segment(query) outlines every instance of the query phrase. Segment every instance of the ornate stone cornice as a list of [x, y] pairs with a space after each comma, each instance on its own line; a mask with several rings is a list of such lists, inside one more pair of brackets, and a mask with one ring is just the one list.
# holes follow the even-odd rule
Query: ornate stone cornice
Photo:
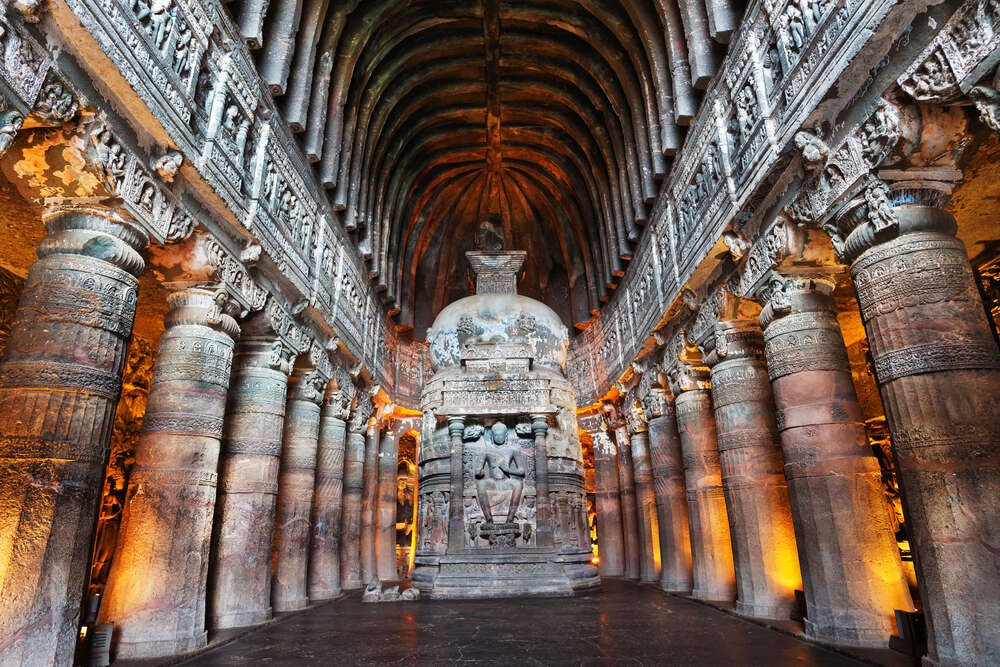
[[898, 85], [915, 100], [922, 102], [945, 102], [954, 100], [970, 90], [981, 77], [997, 65], [1000, 55], [1000, 4], [997, 0], [972, 0], [963, 3], [914, 62], [897, 79]]
[[[685, 145], [664, 182], [661, 196], [651, 213], [650, 222], [623, 281], [588, 331], [576, 338], [572, 346], [585, 352], [570, 357], [579, 368], [569, 371], [573, 377], [591, 374], [581, 404], [597, 398], [624, 373], [701, 262], [716, 251], [719, 236], [751, 208], [757, 206], [774, 187], [771, 178], [788, 167], [788, 146], [856, 53], [879, 31], [882, 20], [898, 3], [850, 0], [816, 5], [816, 11], [802, 12], [801, 5], [785, 0], [749, 2], [721, 70], [706, 92], [704, 105], [689, 129]], [[876, 127], [863, 144], [849, 146], [850, 155], [877, 150]], [[734, 233], [726, 244], [737, 260], [745, 251], [743, 238]], [[837, 184], [810, 203], [833, 203]], [[837, 165], [849, 157], [838, 154], [840, 143], [826, 150]], [[821, 147], [816, 158], [824, 168], [827, 160]]]
[[267, 297], [267, 302], [264, 311], [272, 329], [279, 337], [284, 346], [293, 353], [293, 357], [310, 349], [312, 342], [308, 334], [295, 320], [275, 296], [271, 295]]
[[102, 177], [103, 182], [109, 193], [121, 200], [124, 207], [146, 228], [153, 238], [165, 243], [177, 242], [189, 236], [194, 228], [194, 219], [192, 215], [163, 183], [158, 171], [147, 168], [143, 159], [120, 139], [105, 120], [99, 118], [85, 127], [88, 137], [88, 157]]
[[269, 294], [252, 280], [247, 269], [210, 234], [204, 233], [198, 235], [196, 245], [203, 253], [212, 269], [219, 285], [234, 302], [238, 304], [240, 317], [244, 317], [250, 312], [263, 310]]
[[872, 171], [888, 156], [900, 139], [900, 108], [885, 100], [879, 100], [876, 110], [868, 119], [854, 127], [836, 145], [830, 146], [820, 137], [807, 131], [800, 131], [795, 138], [795, 145], [799, 148], [806, 176], [795, 199], [788, 208], [789, 217], [795, 222], [822, 227], [836, 237], [836, 231], [828, 226], [827, 220], [835, 211], [836, 205], [850, 197], [865, 184]]

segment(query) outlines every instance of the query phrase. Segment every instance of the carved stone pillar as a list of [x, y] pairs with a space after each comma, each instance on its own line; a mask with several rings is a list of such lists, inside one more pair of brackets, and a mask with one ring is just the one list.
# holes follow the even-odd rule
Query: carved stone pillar
[[628, 433], [627, 425], [623, 422], [615, 427], [615, 439], [617, 444], [618, 454], [619, 492], [621, 508], [625, 563], [625, 578], [632, 579], [640, 579], [640, 552], [639, 529], [634, 476], [634, 468], [631, 444]]
[[675, 393], [676, 419], [681, 443], [685, 475], [693, 566], [693, 597], [704, 600], [730, 601], [736, 598], [735, 576], [730, 531], [722, 485], [716, 429], [706, 371], [680, 362], [671, 371], [672, 389]]
[[625, 576], [624, 541], [622, 525], [616, 446], [606, 431], [607, 430], [599, 416], [601, 427], [591, 431], [593, 442], [595, 474], [598, 551], [599, 562], [598, 567], [600, 576], [605, 577]]
[[363, 485], [363, 470], [365, 454], [365, 433], [372, 406], [370, 396], [365, 393], [358, 400], [358, 404], [352, 412], [348, 426], [344, 463], [343, 493], [340, 554], [341, 586], [343, 590], [355, 590], [362, 587], [360, 559], [361, 501]]
[[274, 562], [272, 580], [272, 605], [277, 612], [301, 609], [308, 605], [307, 576], [312, 506], [320, 422], [320, 404], [324, 396], [326, 379], [314, 368], [301, 368], [294, 371], [289, 382], [282, 450], [274, 531]]
[[363, 467], [363, 479], [361, 503], [361, 518], [359, 544], [360, 550], [360, 570], [362, 586], [366, 586], [377, 574], [376, 563], [375, 534], [376, 530], [375, 519], [377, 501], [378, 479], [378, 456], [380, 441], [380, 427], [376, 424], [369, 424], [366, 434], [365, 453]]
[[658, 547], [653, 541], [657, 530], [653, 530], [658, 521], [653, 485], [649, 438], [647, 430], [641, 430], [632, 434], [631, 441], [634, 466], [634, 474], [640, 549], [640, 581], [652, 583], [659, 579], [655, 554]]
[[546, 446], [546, 440], [548, 429], [548, 423], [546, 414], [533, 414], [531, 422], [535, 445], [536, 520], [537, 524], [536, 544], [540, 547], [548, 547], [554, 545], [554, 537], [551, 522], [551, 518], [554, 514], [549, 492], [549, 465]]
[[674, 404], [664, 393], [660, 405], [662, 414], [651, 419], [648, 424], [650, 452], [655, 495], [657, 507], [661, 562], [661, 573], [660, 584], [664, 591], [690, 593], [693, 585], [692, 574], [692, 558], [683, 464], [680, 439], [677, 429]]
[[711, 364], [711, 388], [716, 421], [723, 486], [731, 529], [738, 595], [736, 609], [738, 613], [756, 617], [788, 620], [794, 603], [794, 591], [802, 587], [798, 555], [771, 389], [764, 352], [763, 335], [756, 321], [719, 321], [715, 326], [715, 348], [706, 360]]
[[331, 381], [321, 413], [317, 458], [316, 480], [312, 512], [312, 529], [308, 578], [308, 594], [311, 601], [331, 599], [341, 594], [340, 547], [346, 436], [345, 407], [349, 402], [343, 386], [335, 388]]
[[382, 435], [378, 456], [377, 471], [378, 475], [377, 486], [376, 529], [375, 539], [376, 557], [376, 573], [381, 581], [393, 581], [398, 580], [396, 557], [397, 468], [399, 443], [397, 430], [390, 425]]
[[839, 227], [847, 234], [842, 253], [850, 266], [892, 440], [928, 627], [930, 661], [945, 664], [994, 664], [1000, 662], [1000, 549], [1000, 519], [995, 506], [1000, 493], [1000, 420], [995, 413], [1000, 402], [1000, 356], [985, 315], [963, 242], [955, 238], [956, 220], [943, 208], [948, 198], [942, 191], [899, 185], [882, 201], [870, 192], [841, 218]]
[[[219, 308], [226, 292], [186, 286], [168, 296], [169, 309], [154, 367], [146, 411], [126, 495], [121, 526], [101, 611], [101, 622], [115, 622], [118, 659], [172, 655], [196, 649], [206, 644], [206, 594], [209, 551], [216, 493], [217, 470], [234, 343], [240, 329], [233, 317]], [[232, 301], [224, 301], [227, 311]]]
[[776, 278], [770, 300], [759, 316], [764, 330], [767, 364], [774, 395], [807, 606], [806, 633], [823, 641], [860, 645], [884, 646], [894, 629], [893, 610], [913, 610], [897, 547], [889, 526], [879, 467], [867, 440], [832, 297], [833, 282], [825, 277]]
[[286, 393], [291, 351], [286, 350], [266, 322], [266, 316], [260, 313], [244, 323], [241, 339], [235, 351], [222, 445], [213, 562], [210, 573], [209, 626], [214, 629], [241, 627], [262, 622], [271, 617], [271, 584], [272, 552], [279, 467], [285, 414]]
[[145, 266], [139, 252], [147, 242], [145, 236], [120, 215], [100, 207], [50, 207], [42, 214], [49, 234], [40, 243], [21, 295], [0, 370], [0, 519], [5, 547], [0, 585], [0, 617], [7, 640], [1, 651], [11, 664], [68, 664], [73, 660], [78, 616], [104, 468], [136, 306], [137, 278]]

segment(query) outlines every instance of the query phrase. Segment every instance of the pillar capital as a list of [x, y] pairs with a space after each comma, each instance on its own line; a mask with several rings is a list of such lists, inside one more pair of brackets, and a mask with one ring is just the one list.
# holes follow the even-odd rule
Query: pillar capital
[[759, 318], [761, 328], [766, 329], [773, 321], [795, 313], [819, 310], [829, 310], [833, 309], [831, 296], [836, 284], [832, 270], [806, 270], [801, 272], [791, 272], [784, 274], [772, 271], [767, 285], [760, 288], [757, 293], [757, 297], [763, 305]]
[[346, 368], [339, 366], [334, 370], [333, 379], [326, 385], [325, 404], [326, 414], [331, 417], [346, 421], [350, 416], [350, 408], [357, 391]]
[[294, 369], [289, 380], [288, 393], [288, 398], [292, 399], [309, 401], [318, 405], [322, 404], [325, 396], [325, 390], [328, 380], [321, 372], [314, 368]]
[[710, 362], [713, 364], [724, 359], [729, 360], [743, 358], [764, 358], [764, 347], [763, 332], [757, 319], [745, 319], [743, 320], [727, 320], [716, 322], [714, 328], [715, 347]]
[[358, 392], [357, 403], [352, 411], [349, 419], [348, 430], [353, 433], [365, 433], [373, 410], [372, 398], [369, 392], [362, 390]]
[[106, 205], [95, 199], [81, 198], [53, 198], [46, 201], [42, 216], [48, 234], [38, 245], [37, 252], [39, 259], [56, 254], [85, 256], [103, 260], [137, 277], [144, 271], [145, 263], [140, 253], [149, 241], [148, 235], [138, 227], [134, 219], [127, 211]]
[[915, 232], [937, 232], [954, 236], [957, 226], [953, 216], [945, 210], [953, 188], [961, 178], [961, 173], [953, 169], [882, 170], [878, 175], [868, 174], [858, 195], [842, 206], [832, 220], [824, 225], [824, 229], [830, 236], [838, 256], [844, 263], [851, 264], [866, 251], [887, 241]]
[[689, 362], [678, 361], [672, 364], [667, 371], [671, 392], [675, 397], [687, 391], [706, 390], [710, 389], [709, 371], [707, 367]]

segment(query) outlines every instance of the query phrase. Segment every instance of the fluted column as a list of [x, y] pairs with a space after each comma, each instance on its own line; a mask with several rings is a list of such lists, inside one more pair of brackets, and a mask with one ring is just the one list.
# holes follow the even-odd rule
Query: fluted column
[[168, 296], [169, 308], [153, 371], [147, 407], [126, 494], [121, 525], [100, 615], [102, 622], [115, 622], [117, 659], [172, 655], [196, 649], [206, 644], [206, 591], [210, 541], [215, 502], [218, 461], [234, 342], [240, 331], [235, 319], [218, 309], [221, 292], [200, 287], [183, 287]]
[[240, 627], [263, 622], [271, 617], [271, 583], [272, 553], [278, 478], [285, 413], [286, 393], [291, 351], [285, 350], [260, 313], [243, 325], [243, 334], [235, 352], [219, 466], [219, 491], [216, 506], [215, 545], [210, 573], [209, 626], [214, 629]]
[[371, 411], [371, 396], [364, 395], [358, 398], [358, 404], [353, 410], [348, 424], [344, 466], [340, 553], [341, 583], [342, 590], [355, 590], [362, 587], [360, 559], [361, 501], [363, 485], [363, 470], [365, 454], [365, 432]]
[[704, 600], [730, 601], [736, 598], [735, 575], [729, 524], [723, 491], [715, 422], [706, 371], [679, 363], [673, 375], [677, 426], [682, 448], [693, 564], [693, 597]]
[[378, 453], [378, 467], [375, 547], [376, 551], [376, 573], [381, 581], [394, 581], [399, 579], [397, 568], [396, 555], [397, 470], [398, 462], [398, 431], [391, 426], [382, 435], [381, 442]]
[[380, 443], [380, 427], [376, 424], [369, 424], [366, 435], [361, 503], [361, 518], [359, 542], [360, 556], [360, 571], [362, 586], [366, 586], [377, 575], [376, 562], [375, 537], [376, 528], [375, 524], [378, 484], [378, 455]]
[[725, 321], [715, 324], [715, 351], [706, 358], [711, 365], [711, 390], [715, 413], [722, 476], [733, 546], [738, 596], [736, 607], [738, 613], [756, 617], [788, 620], [794, 604], [794, 591], [802, 587], [797, 548], [771, 389], [764, 353], [763, 335], [756, 321]]
[[136, 306], [138, 279], [145, 265], [139, 253], [147, 239], [121, 215], [99, 207], [50, 207], [42, 214], [49, 234], [41, 241], [24, 286], [0, 369], [0, 544], [0, 618], [7, 641], [0, 650], [0, 665], [69, 664], [74, 655], [79, 611], [104, 468]]
[[311, 601], [331, 599], [341, 594], [340, 546], [346, 437], [346, 424], [343, 418], [345, 401], [343, 392], [331, 382], [322, 409], [318, 444], [316, 478], [312, 512], [312, 530], [308, 579], [308, 594]]
[[591, 432], [593, 440], [595, 474], [598, 552], [599, 561], [598, 565], [599, 575], [603, 577], [625, 576], [624, 540], [622, 526], [617, 455], [615, 444], [603, 426]]
[[301, 368], [294, 371], [289, 382], [281, 460], [278, 483], [274, 543], [274, 562], [272, 580], [272, 604], [276, 612], [300, 609], [308, 605], [307, 576], [311, 527], [310, 523], [315, 477], [320, 418], [320, 404], [324, 396], [326, 380], [316, 369]]
[[648, 424], [654, 492], [657, 506], [661, 561], [661, 573], [660, 584], [664, 591], [690, 593], [693, 585], [691, 542], [680, 439], [677, 430], [674, 401], [664, 395], [662, 403], [662, 415], [651, 419]]
[[834, 282], [822, 276], [802, 276], [775, 280], [770, 301], [764, 307], [760, 317], [764, 332], [768, 371], [771, 378], [807, 606], [806, 631], [812, 638], [856, 645], [884, 646], [894, 629], [894, 609], [913, 610], [897, 547], [889, 526], [879, 466], [867, 441], [831, 294]]
[[640, 581], [652, 583], [659, 579], [655, 554], [659, 545], [654, 545], [654, 527], [658, 521], [654, 492], [650, 454], [649, 436], [645, 429], [633, 433], [631, 437], [632, 452], [634, 464], [634, 475], [639, 536], [640, 564]]
[[622, 421], [614, 430], [618, 453], [619, 492], [621, 509], [625, 565], [625, 578], [632, 579], [639, 579], [640, 573], [640, 549], [632, 451], [627, 426]]
[[851, 269], [893, 446], [929, 633], [929, 660], [943, 664], [1000, 664], [1000, 515], [995, 507], [1000, 494], [1000, 423], [996, 411], [1000, 401], [1000, 358], [969, 263], [967, 249], [955, 235], [956, 221], [944, 208], [948, 198], [939, 190], [899, 187], [887, 193], [896, 222], [879, 234], [871, 229], [870, 205], [863, 205], [847, 214], [843, 225], [854, 230], [845, 250]]

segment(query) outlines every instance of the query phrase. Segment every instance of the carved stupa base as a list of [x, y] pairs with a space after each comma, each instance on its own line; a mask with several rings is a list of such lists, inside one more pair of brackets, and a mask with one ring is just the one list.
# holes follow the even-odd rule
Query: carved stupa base
[[601, 587], [595, 566], [590, 565], [590, 553], [574, 554], [549, 553], [543, 553], [446, 555], [439, 558], [436, 564], [421, 563], [420, 568], [428, 579], [421, 582], [420, 592], [431, 599], [489, 599], [519, 597], [567, 597]]

